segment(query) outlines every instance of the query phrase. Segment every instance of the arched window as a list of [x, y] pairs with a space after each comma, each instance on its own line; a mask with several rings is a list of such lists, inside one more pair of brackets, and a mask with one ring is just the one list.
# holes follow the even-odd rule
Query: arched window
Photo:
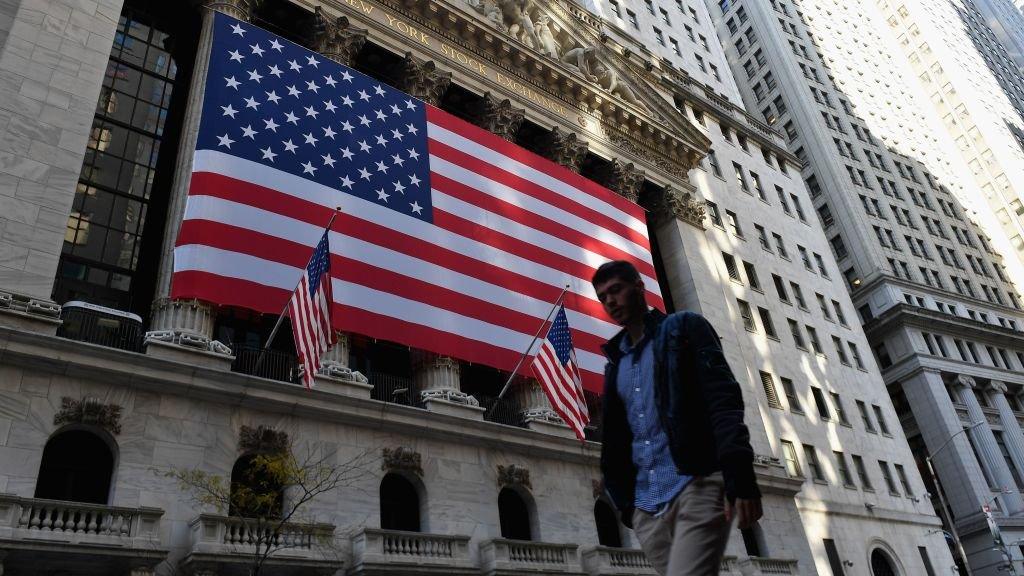
[[271, 455], [246, 454], [239, 458], [233, 466], [231, 476], [231, 489], [228, 515], [247, 518], [280, 518], [283, 511], [283, 487], [280, 470], [275, 466], [275, 458]]
[[521, 540], [532, 540], [531, 520], [530, 511], [526, 502], [520, 494], [513, 489], [507, 487], [502, 489], [499, 495], [499, 511], [501, 532], [502, 538]]
[[597, 529], [599, 544], [603, 546], [614, 547], [622, 547], [622, 540], [618, 520], [611, 506], [603, 500], [599, 499], [595, 502], [594, 511], [595, 521]]
[[871, 555], [871, 570], [873, 576], [898, 576], [898, 572], [895, 568], [891, 559], [882, 549], [876, 548]]
[[749, 528], [741, 530], [741, 533], [745, 549], [748, 556], [757, 557], [763, 557], [768, 556], [764, 550], [763, 537], [759, 525], [755, 525]]
[[99, 504], [107, 504], [109, 496], [114, 467], [114, 455], [108, 443], [96, 434], [85, 430], [69, 430], [56, 435], [49, 440], [44, 449], [35, 492], [35, 498], [59, 500]]
[[399, 474], [389, 473], [383, 479], [380, 486], [380, 499], [381, 529], [396, 530], [421, 532], [420, 498], [416, 488], [409, 480]]

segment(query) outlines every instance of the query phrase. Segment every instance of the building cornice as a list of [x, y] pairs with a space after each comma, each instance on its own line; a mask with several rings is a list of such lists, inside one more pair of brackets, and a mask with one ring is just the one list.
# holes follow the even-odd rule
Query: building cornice
[[1024, 348], [1024, 333], [1011, 329], [960, 316], [955, 316], [937, 311], [900, 302], [862, 325], [868, 339], [874, 340], [903, 327], [911, 327], [932, 330], [948, 330], [956, 334], [973, 337], [988, 342], [999, 344], [1007, 347]]
[[993, 312], [998, 311], [1010, 317], [1017, 319], [1024, 320], [1024, 311], [1005, 305], [995, 303], [943, 289], [937, 289], [931, 286], [924, 285], [906, 280], [887, 273], [878, 273], [866, 280], [855, 290], [850, 293], [854, 299], [864, 297], [881, 284], [886, 284], [907, 289], [941, 298], [944, 301], [953, 301], [968, 305], [974, 305], [980, 308], [985, 308]]

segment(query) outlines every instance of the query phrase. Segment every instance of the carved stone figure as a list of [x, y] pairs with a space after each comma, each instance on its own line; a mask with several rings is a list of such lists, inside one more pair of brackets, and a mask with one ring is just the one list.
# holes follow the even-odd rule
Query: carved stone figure
[[120, 422], [122, 407], [116, 404], [104, 404], [97, 398], [88, 396], [79, 401], [69, 397], [63, 397], [61, 407], [54, 417], [54, 425], [59, 426], [76, 423], [95, 425], [104, 428], [114, 434], [119, 434], [121, 430]]
[[534, 25], [529, 13], [528, 9], [532, 4], [532, 0], [498, 0], [498, 5], [501, 10], [504, 22], [510, 35], [516, 38], [532, 48], [538, 48], [540, 44]]
[[631, 87], [620, 79], [617, 73], [610, 69], [597, 58], [597, 49], [593, 47], [579, 47], [568, 50], [562, 57], [561, 61], [577, 68], [586, 79], [599, 85], [607, 91], [636, 106], [646, 109], [646, 105], [640, 101]]
[[542, 52], [553, 58], [559, 58], [559, 45], [555, 39], [552, 31], [550, 18], [546, 15], [541, 15], [535, 26], [536, 33], [539, 40], [539, 45], [538, 49]]

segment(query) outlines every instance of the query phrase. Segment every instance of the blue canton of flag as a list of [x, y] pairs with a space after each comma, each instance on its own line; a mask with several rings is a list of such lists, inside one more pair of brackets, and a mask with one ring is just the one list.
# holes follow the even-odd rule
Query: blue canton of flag
[[551, 343], [560, 364], [565, 365], [570, 362], [573, 348], [567, 316], [563, 304], [560, 308], [549, 330], [547, 338]]
[[425, 221], [432, 221], [432, 212], [424, 103], [388, 86], [255, 27], [218, 13], [215, 17], [215, 30], [197, 149], [215, 150], [272, 167], [359, 197]]
[[327, 273], [329, 279], [330, 265], [330, 250], [328, 237], [330, 230], [324, 232], [324, 234], [317, 246], [306, 269], [309, 281], [309, 291], [312, 298], [320, 284], [323, 274]]

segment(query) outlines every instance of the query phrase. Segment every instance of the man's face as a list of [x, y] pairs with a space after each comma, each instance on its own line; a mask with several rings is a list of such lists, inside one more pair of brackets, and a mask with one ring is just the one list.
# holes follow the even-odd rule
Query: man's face
[[595, 286], [597, 296], [605, 311], [612, 320], [618, 324], [624, 326], [642, 317], [646, 310], [646, 305], [642, 280], [631, 281], [616, 277]]

